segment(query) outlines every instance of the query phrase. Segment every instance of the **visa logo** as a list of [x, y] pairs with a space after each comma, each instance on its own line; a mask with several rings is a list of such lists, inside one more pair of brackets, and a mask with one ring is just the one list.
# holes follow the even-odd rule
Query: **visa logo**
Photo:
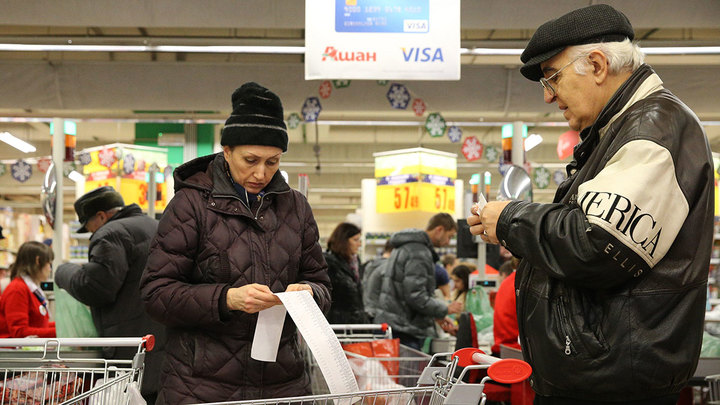
[[435, 48], [433, 51], [433, 48], [414, 48], [402, 48], [403, 55], [406, 62], [435, 62], [437, 61], [444, 62], [442, 51], [442, 48]]

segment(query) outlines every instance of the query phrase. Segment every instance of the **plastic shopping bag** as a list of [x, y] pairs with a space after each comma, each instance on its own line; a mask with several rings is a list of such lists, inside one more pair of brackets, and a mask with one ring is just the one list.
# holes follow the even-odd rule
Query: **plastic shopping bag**
[[486, 292], [482, 286], [478, 286], [468, 291], [465, 304], [465, 311], [472, 313], [476, 324], [476, 330], [480, 331], [492, 325], [493, 321], [493, 310]]
[[[345, 351], [361, 355], [367, 358], [373, 358], [383, 366], [387, 374], [393, 376], [397, 376], [399, 372], [399, 363], [397, 359], [399, 356], [399, 338], [393, 339], [381, 339], [363, 342], [344, 344], [342, 346]], [[396, 360], [387, 360], [393, 358]]]
[[56, 283], [53, 288], [55, 300], [55, 310], [56, 332], [57, 337], [67, 338], [70, 337], [97, 337], [98, 335], [92, 319], [91, 313], [89, 308], [75, 299], [66, 290], [59, 288]]

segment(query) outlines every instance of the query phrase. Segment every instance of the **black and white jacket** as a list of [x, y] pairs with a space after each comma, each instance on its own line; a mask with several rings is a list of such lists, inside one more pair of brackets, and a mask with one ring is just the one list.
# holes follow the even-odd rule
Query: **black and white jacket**
[[694, 113], [666, 89], [651, 68], [644, 64], [621, 86], [602, 111], [594, 125], [581, 131], [582, 143], [575, 149], [574, 160], [568, 167], [568, 178], [559, 188], [552, 205], [514, 201], [503, 210], [497, 226], [498, 239], [515, 255], [523, 258], [516, 281], [517, 308], [523, 354], [534, 368], [531, 384], [539, 395], [612, 401], [652, 398], [679, 392], [695, 371], [701, 346], [709, 260], [712, 240], [714, 180], [711, 154], [703, 129]]

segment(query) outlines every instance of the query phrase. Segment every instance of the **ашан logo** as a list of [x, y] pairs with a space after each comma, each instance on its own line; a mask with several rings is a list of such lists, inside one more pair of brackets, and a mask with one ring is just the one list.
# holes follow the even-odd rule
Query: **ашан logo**
[[331, 60], [339, 62], [370, 62], [368, 61], [377, 62], [376, 52], [350, 51], [342, 51], [337, 49], [332, 46], [327, 46], [325, 50], [322, 55], [322, 61]]

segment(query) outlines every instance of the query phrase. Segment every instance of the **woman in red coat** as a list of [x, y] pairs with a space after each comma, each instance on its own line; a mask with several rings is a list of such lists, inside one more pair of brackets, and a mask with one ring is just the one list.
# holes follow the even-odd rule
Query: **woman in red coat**
[[0, 338], [22, 338], [30, 336], [47, 337], [56, 337], [55, 322], [50, 322], [46, 298], [39, 286], [40, 282], [48, 279], [52, 270], [51, 264], [53, 254], [49, 247], [41, 243], [32, 241], [23, 244], [19, 249], [15, 263], [11, 267], [11, 281], [0, 297]]

